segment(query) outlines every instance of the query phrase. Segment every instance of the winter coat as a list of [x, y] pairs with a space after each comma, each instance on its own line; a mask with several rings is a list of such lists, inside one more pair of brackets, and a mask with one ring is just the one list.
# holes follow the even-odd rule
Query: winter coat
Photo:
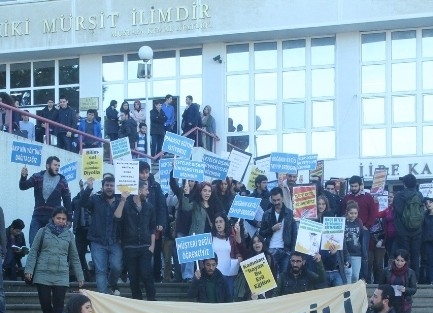
[[[69, 264], [71, 264], [74, 273], [78, 281], [84, 281], [84, 277], [79, 259], [73, 234], [69, 230], [65, 230], [57, 236], [47, 227], [39, 229], [36, 235], [26, 263], [25, 272], [33, 274], [33, 283], [51, 286], [69, 286]], [[43, 235], [42, 247], [39, 256], [37, 255]]]

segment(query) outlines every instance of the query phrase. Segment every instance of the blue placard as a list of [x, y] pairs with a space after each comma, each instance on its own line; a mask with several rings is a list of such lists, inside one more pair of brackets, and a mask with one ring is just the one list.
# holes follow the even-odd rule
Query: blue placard
[[278, 187], [278, 181], [276, 180], [272, 180], [274, 181], [268, 181], [267, 188], [268, 190], [272, 190], [273, 188]]
[[176, 159], [174, 163], [173, 177], [181, 179], [192, 180], [201, 182], [204, 181], [204, 168], [205, 166], [203, 162], [189, 160], [181, 159]]
[[186, 159], [190, 159], [192, 152], [192, 148], [194, 144], [194, 140], [186, 137], [175, 134], [170, 132], [166, 132], [162, 148], [162, 151], [173, 154]]
[[159, 172], [160, 180], [169, 180], [170, 178], [170, 172], [172, 169], [173, 159], [161, 159], [159, 162]]
[[66, 181], [69, 182], [76, 179], [77, 173], [77, 162], [73, 162], [60, 167], [59, 173], [65, 176]]
[[297, 167], [298, 170], [312, 170], [316, 169], [317, 163], [318, 154], [313, 154], [311, 155], [306, 155], [298, 156], [298, 160]]
[[180, 264], [192, 262], [206, 259], [213, 258], [214, 254], [212, 242], [212, 237], [210, 233], [206, 233], [204, 234], [194, 235], [175, 239], [178, 258]]
[[236, 195], [230, 208], [228, 215], [230, 217], [240, 218], [244, 219], [253, 220], [256, 214], [256, 212], [260, 205], [261, 198], [248, 197], [244, 196]]
[[11, 162], [15, 163], [19, 163], [37, 166], [41, 166], [42, 146], [30, 144], [22, 142], [13, 141], [12, 146]]
[[296, 154], [280, 153], [273, 152], [275, 153], [271, 153], [270, 167], [270, 171], [273, 172], [281, 173], [281, 172], [289, 174], [296, 174], [297, 172], [298, 155]]
[[204, 154], [202, 159], [205, 164], [204, 174], [207, 176], [217, 179], [222, 180], [226, 179], [228, 170], [230, 165], [230, 161], [229, 160], [216, 157], [205, 154]]

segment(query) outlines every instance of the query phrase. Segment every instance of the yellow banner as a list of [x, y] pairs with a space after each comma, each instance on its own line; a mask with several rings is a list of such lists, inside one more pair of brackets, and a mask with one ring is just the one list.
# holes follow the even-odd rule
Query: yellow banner
[[102, 179], [103, 173], [103, 148], [93, 148], [89, 149], [83, 149], [82, 158], [82, 180], [86, 180], [91, 177], [97, 180]]
[[254, 293], [259, 294], [263, 293], [276, 287], [276, 283], [264, 253], [262, 253], [240, 263], [241, 267], [251, 291]]
[[258, 175], [263, 175], [266, 173], [253, 165], [251, 168], [250, 175], [248, 180], [247, 187], [249, 190], [253, 190], [256, 188], [255, 183], [255, 179], [256, 179]]
[[271, 313], [304, 312], [355, 313], [366, 312], [368, 305], [366, 290], [366, 284], [361, 280], [353, 284], [301, 293], [262, 300], [253, 300], [245, 302], [228, 303], [220, 304], [206, 304], [186, 302], [177, 302], [159, 301], [155, 302], [129, 299], [90, 291], [83, 290], [92, 301], [94, 313], [159, 313], [163, 312], [178, 313], [193, 313], [214, 312], [216, 308], [221, 312], [252, 313], [256, 313], [273, 312]]

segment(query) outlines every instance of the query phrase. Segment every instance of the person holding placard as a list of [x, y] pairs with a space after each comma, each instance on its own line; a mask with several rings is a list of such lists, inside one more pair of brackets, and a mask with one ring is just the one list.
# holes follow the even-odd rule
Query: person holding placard
[[138, 195], [129, 195], [129, 192], [122, 193], [122, 197], [120, 202], [113, 215], [119, 222], [124, 259], [128, 270], [131, 291], [133, 299], [143, 299], [140, 283], [143, 282], [146, 290], [146, 296], [148, 301], [155, 301], [155, 289], [152, 268], [152, 260], [155, 244], [156, 217], [154, 209], [152, 205], [146, 201], [149, 192], [147, 183], [140, 182]]
[[120, 118], [121, 124], [119, 129], [118, 136], [120, 138], [128, 137], [130, 148], [133, 149], [135, 148], [135, 142], [137, 134], [137, 125], [134, 119], [131, 118], [130, 115], [129, 111], [125, 111], [120, 113]]
[[46, 161], [46, 170], [33, 174], [28, 180], [28, 169], [24, 166], [21, 170], [21, 177], [19, 183], [19, 189], [23, 191], [34, 187], [34, 193], [35, 203], [29, 233], [29, 242], [31, 246], [38, 230], [47, 225], [51, 217], [51, 214], [55, 208], [61, 205], [63, 200], [63, 206], [69, 211], [69, 217], [72, 215], [71, 196], [69, 187], [65, 177], [59, 173], [60, 165], [60, 159], [55, 156], [49, 156]]
[[306, 259], [306, 255], [296, 251], [292, 253], [290, 260], [290, 266], [287, 271], [279, 276], [276, 289], [274, 289], [274, 296], [278, 296], [308, 291], [318, 289], [319, 285], [324, 283], [326, 279], [325, 272], [321, 259], [321, 255], [318, 253], [312, 258], [317, 264], [317, 273], [308, 270], [305, 265]]
[[117, 285], [118, 278], [120, 277], [122, 264], [122, 249], [120, 243], [120, 235], [118, 229], [119, 226], [114, 219], [114, 213], [121, 201], [120, 197], [116, 197], [114, 192], [115, 188], [115, 178], [112, 176], [106, 176], [102, 181], [102, 192], [91, 195], [93, 188], [94, 179], [90, 177], [87, 181], [87, 187], [82, 193], [80, 199], [80, 205], [88, 210], [91, 216], [89, 229], [87, 238], [91, 241], [91, 252], [92, 258], [95, 268], [97, 291], [102, 293], [120, 295]]
[[201, 270], [197, 269], [188, 292], [188, 296], [200, 303], [227, 303], [231, 302], [231, 296], [223, 275], [218, 269], [218, 257], [216, 253], [214, 258], [203, 260], [204, 268]]
[[[170, 172], [170, 179], [169, 184], [172, 191], [176, 196], [178, 200], [178, 206], [176, 211], [175, 222], [176, 238], [184, 237], [188, 235], [191, 227], [192, 219], [192, 210], [185, 210], [183, 207], [183, 201], [190, 201], [189, 194], [195, 194], [198, 187], [198, 182], [189, 180], [189, 181], [184, 180], [182, 184], [183, 188], [180, 188], [176, 180], [173, 176], [173, 169]], [[194, 265], [193, 261], [188, 263], [184, 263], [180, 265], [180, 269], [182, 280], [185, 282], [191, 281], [193, 277], [194, 273]]]
[[242, 250], [242, 240], [240, 234], [240, 227], [238, 223], [235, 225], [234, 230], [236, 236], [232, 234], [230, 223], [226, 215], [220, 213], [215, 215], [213, 228], [211, 232], [213, 237], [213, 250], [219, 257], [218, 269], [220, 270], [224, 277], [232, 298], [234, 291], [234, 280], [239, 271], [239, 264], [243, 259], [240, 250]]
[[317, 219], [314, 219], [318, 222], [323, 223], [323, 218], [326, 217], [332, 217], [334, 216], [332, 212], [329, 207], [329, 202], [327, 197], [322, 195], [321, 195], [317, 197]]
[[[211, 231], [212, 226], [212, 222], [214, 215], [214, 209], [211, 205], [210, 199], [212, 194], [212, 187], [210, 183], [206, 182], [201, 182], [198, 187], [195, 193], [190, 195], [188, 200], [185, 196], [182, 200], [182, 209], [186, 211], [191, 211], [191, 226], [189, 230], [189, 235], [206, 233]], [[185, 190], [185, 195], [189, 194], [190, 190]]]
[[230, 179], [227, 177], [226, 179], [222, 180], [216, 180], [215, 185], [214, 191], [216, 202], [220, 210], [224, 212], [227, 215], [230, 209], [230, 208], [235, 196], [231, 191], [229, 187], [230, 183]]
[[358, 217], [358, 212], [359, 208], [357, 203], [354, 201], [349, 201], [347, 204], [347, 208], [345, 228], [345, 243], [347, 246], [348, 251], [350, 255], [350, 260], [351, 268], [346, 268], [347, 283], [357, 282], [359, 278], [361, 267], [362, 262], [366, 263], [368, 258], [367, 253], [368, 242], [365, 235], [367, 231], [363, 229], [362, 222]]
[[[277, 275], [275, 265], [272, 256], [266, 247], [265, 243], [265, 239], [257, 233], [252, 236], [248, 250], [241, 250], [244, 254], [243, 258], [246, 260], [253, 257], [263, 253], [274, 277], [278, 276]], [[260, 299], [272, 297], [272, 290], [270, 290], [264, 294], [257, 295], [252, 293], [246, 281], [245, 276], [242, 271], [238, 276], [235, 281], [235, 290], [234, 301], [246, 301], [258, 298]], [[238, 234], [236, 231], [236, 237]]]
[[275, 187], [270, 191], [272, 205], [268, 210], [264, 212], [259, 233], [266, 239], [266, 245], [272, 255], [277, 268], [278, 275], [280, 275], [286, 271], [289, 261], [291, 252], [294, 251], [297, 234], [297, 229], [293, 214], [283, 203], [283, 192], [281, 188]]

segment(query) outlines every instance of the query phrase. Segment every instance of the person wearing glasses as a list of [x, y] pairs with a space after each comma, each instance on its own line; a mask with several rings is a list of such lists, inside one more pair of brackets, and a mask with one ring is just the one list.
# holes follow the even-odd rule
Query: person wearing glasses
[[324, 283], [326, 279], [326, 275], [323, 264], [321, 260], [321, 255], [317, 252], [312, 259], [317, 263], [316, 266], [317, 272], [309, 271], [305, 265], [306, 261], [306, 255], [296, 251], [291, 254], [288, 271], [279, 275], [276, 289], [274, 289], [274, 296], [278, 296], [302, 292], [318, 289], [320, 285]]

